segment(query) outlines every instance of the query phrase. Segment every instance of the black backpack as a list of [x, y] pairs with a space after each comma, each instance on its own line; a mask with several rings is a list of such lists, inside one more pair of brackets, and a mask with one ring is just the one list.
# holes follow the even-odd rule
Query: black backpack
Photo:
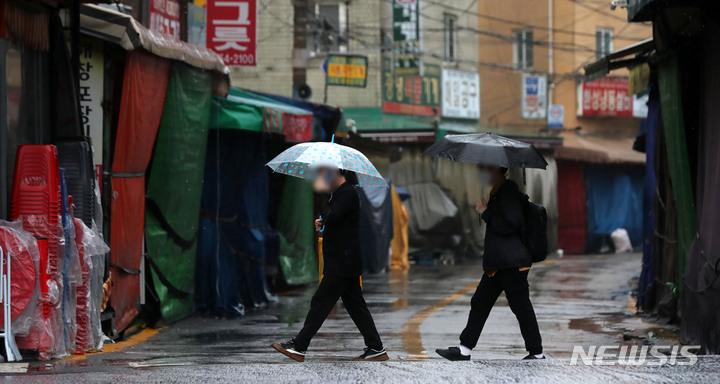
[[526, 201], [525, 212], [526, 226], [525, 224], [524, 244], [530, 252], [533, 263], [544, 261], [547, 256], [548, 247], [547, 238], [547, 216], [546, 209], [542, 205], [532, 202], [528, 199], [523, 199]]

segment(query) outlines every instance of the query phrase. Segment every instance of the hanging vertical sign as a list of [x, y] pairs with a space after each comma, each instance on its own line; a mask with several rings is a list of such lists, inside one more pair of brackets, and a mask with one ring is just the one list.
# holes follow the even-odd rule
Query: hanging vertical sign
[[257, 0], [243, 0], [225, 1], [209, 0], [206, 5], [207, 23], [206, 46], [220, 55], [226, 65], [231, 66], [256, 66]]
[[103, 99], [104, 85], [104, 68], [103, 43], [95, 39], [86, 38], [81, 40], [80, 48], [79, 83], [79, 98], [83, 130], [84, 134], [90, 137], [94, 148], [94, 153], [93, 157], [94, 163], [101, 166], [102, 162], [103, 134], [103, 112], [101, 103]]
[[187, 17], [188, 21], [188, 43], [204, 47], [206, 40], [206, 13], [205, 8], [196, 5], [192, 3], [188, 3], [188, 13]]
[[470, 72], [447, 69], [442, 69], [443, 90], [442, 107], [442, 116], [447, 117], [471, 119], [480, 119], [480, 80], [478, 72]]
[[180, 39], [180, 26], [181, 22], [180, 15], [180, 6], [177, 0], [151, 0], [149, 12], [150, 26], [150, 30], [172, 36], [177, 39]]
[[550, 105], [548, 109], [547, 123], [549, 128], [560, 129], [564, 127], [564, 105]]
[[521, 110], [522, 118], [529, 119], [545, 119], [547, 114], [547, 77], [544, 75], [537, 75], [523, 74], [522, 79], [521, 104]]
[[420, 7], [420, 0], [393, 0], [393, 58], [394, 74], [402, 76], [407, 75], [418, 75], [422, 73], [421, 49], [421, 29], [419, 13]]

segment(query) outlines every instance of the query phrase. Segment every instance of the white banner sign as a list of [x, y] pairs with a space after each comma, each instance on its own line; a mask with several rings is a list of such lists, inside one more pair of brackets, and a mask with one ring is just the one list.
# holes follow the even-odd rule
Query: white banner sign
[[95, 39], [88, 38], [82, 40], [80, 46], [80, 71], [79, 75], [80, 83], [79, 92], [82, 117], [83, 132], [90, 137], [94, 148], [94, 152], [93, 159], [95, 164], [102, 164], [103, 134], [103, 111], [102, 106], [104, 87], [104, 66], [103, 43]]
[[545, 119], [547, 114], [547, 77], [544, 75], [535, 75], [523, 74], [522, 79], [522, 118], [529, 119]]
[[480, 80], [478, 72], [469, 72], [446, 69], [442, 69], [442, 86], [443, 90], [442, 105], [442, 116], [447, 117], [473, 119], [480, 119]]

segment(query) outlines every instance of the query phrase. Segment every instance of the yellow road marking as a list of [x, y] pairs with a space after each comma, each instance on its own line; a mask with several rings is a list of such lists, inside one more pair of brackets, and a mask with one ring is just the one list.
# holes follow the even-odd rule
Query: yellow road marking
[[[470, 291], [476, 288], [479, 283], [479, 281], [472, 283], [439, 301], [433, 305], [418, 312], [403, 325], [402, 335], [403, 339], [403, 345], [405, 350], [408, 354], [408, 358], [413, 359], [427, 359], [428, 355], [422, 343], [422, 339], [420, 333], [420, 325], [432, 314], [464, 296]], [[559, 259], [549, 259], [537, 264], [552, 264], [559, 261]]]
[[86, 359], [90, 355], [94, 355], [104, 353], [118, 352], [123, 350], [123, 349], [137, 345], [146, 341], [151, 337], [158, 333], [162, 328], [157, 329], [149, 328], [145, 328], [140, 332], [122, 341], [114, 343], [109, 343], [104, 345], [102, 351], [88, 353], [84, 355], [70, 355], [58, 361], [59, 363], [82, 360]]
[[427, 352], [423, 346], [420, 331], [420, 325], [433, 313], [441, 309], [447, 305], [465, 296], [468, 292], [477, 287], [479, 281], [470, 284], [464, 288], [459, 290], [443, 299], [431, 306], [417, 313], [403, 325], [402, 335], [404, 348], [407, 353], [409, 358], [418, 359], [428, 359]]

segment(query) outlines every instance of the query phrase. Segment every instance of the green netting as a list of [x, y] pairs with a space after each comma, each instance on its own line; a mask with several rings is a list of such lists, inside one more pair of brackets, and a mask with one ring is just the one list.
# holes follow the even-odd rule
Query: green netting
[[167, 322], [175, 321], [192, 313], [194, 309], [193, 293], [195, 272], [197, 237], [207, 138], [209, 128], [212, 94], [212, 74], [189, 66], [180, 62], [172, 62], [164, 106], [150, 170], [147, 189], [146, 222], [146, 246], [151, 263], [152, 275], [160, 302], [163, 320]]
[[292, 177], [288, 177], [285, 183], [279, 208], [276, 229], [280, 237], [280, 264], [287, 283], [292, 284], [303, 284], [318, 281], [318, 273], [317, 256], [314, 249], [313, 202], [313, 193], [309, 184], [304, 180]]
[[658, 63], [659, 74], [658, 78], [660, 95], [662, 119], [666, 142], [670, 175], [677, 208], [678, 222], [677, 246], [678, 250], [678, 287], [680, 288], [679, 297], [682, 297], [683, 277], [691, 246], [697, 232], [697, 222], [695, 205], [685, 132], [681, 93], [680, 76], [677, 59], [674, 55], [665, 58]]

